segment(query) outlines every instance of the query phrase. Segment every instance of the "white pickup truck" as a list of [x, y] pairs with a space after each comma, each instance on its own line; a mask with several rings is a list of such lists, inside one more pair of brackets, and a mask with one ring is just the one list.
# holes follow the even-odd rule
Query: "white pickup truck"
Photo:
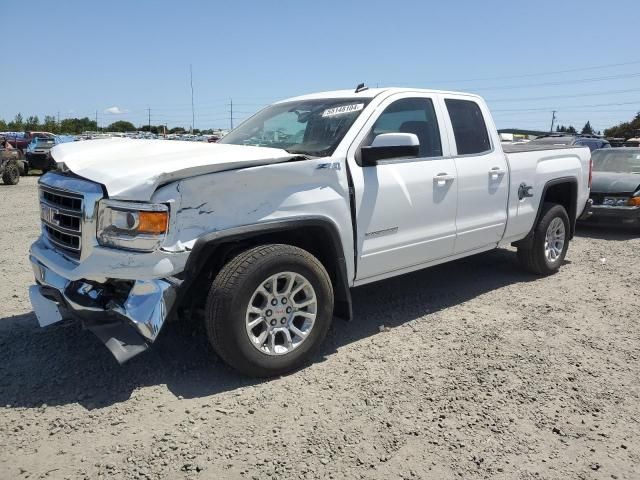
[[39, 182], [42, 234], [29, 250], [37, 283], [30, 288], [31, 302], [42, 327], [69, 317], [77, 320], [101, 339], [121, 363], [152, 345], [166, 321], [201, 312], [212, 347], [229, 364], [247, 375], [266, 376], [281, 374], [305, 363], [322, 341], [334, 317], [351, 318], [350, 288], [511, 244], [516, 246], [523, 267], [537, 274], [552, 274], [562, 265], [576, 220], [588, 201], [591, 175], [589, 148], [516, 146], [505, 153], [484, 99], [470, 94], [405, 88], [365, 89], [319, 93], [285, 100], [263, 109], [215, 144], [154, 140], [111, 139], [62, 144], [52, 150], [59, 169], [43, 176]]

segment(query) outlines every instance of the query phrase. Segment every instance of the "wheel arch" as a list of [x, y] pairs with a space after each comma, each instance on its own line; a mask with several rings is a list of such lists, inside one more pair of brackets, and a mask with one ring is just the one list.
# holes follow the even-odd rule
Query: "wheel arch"
[[337, 226], [329, 218], [308, 216], [302, 218], [284, 219], [237, 227], [207, 234], [197, 240], [187, 260], [182, 276], [182, 282], [178, 296], [178, 306], [185, 306], [188, 299], [193, 298], [196, 303], [203, 298], [186, 294], [200, 281], [209, 283], [230, 257], [243, 250], [260, 244], [277, 243], [292, 245], [308, 251], [321, 262], [329, 274], [333, 285], [335, 301], [334, 314], [349, 321], [352, 317], [352, 308], [349, 281], [344, 251]]
[[567, 212], [569, 219], [569, 239], [572, 239], [574, 235], [577, 216], [578, 192], [578, 180], [574, 177], [560, 177], [546, 182], [542, 191], [535, 219], [529, 232], [525, 238], [513, 243], [514, 246], [525, 246], [530, 245], [533, 239], [533, 232], [541, 217], [545, 203], [555, 203], [563, 206]]

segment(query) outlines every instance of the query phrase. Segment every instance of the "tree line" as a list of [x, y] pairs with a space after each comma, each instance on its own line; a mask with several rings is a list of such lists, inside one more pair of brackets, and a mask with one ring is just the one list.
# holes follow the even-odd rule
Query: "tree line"
[[[580, 132], [580, 134], [585, 135], [600, 135], [600, 131], [595, 131], [588, 120]], [[563, 125], [558, 125], [556, 128], [556, 132], [561, 133], [573, 134], [577, 134], [578, 132], [574, 126], [570, 125], [567, 127]]]
[[[8, 122], [0, 118], [0, 131], [45, 131], [58, 134], [78, 134], [88, 131], [98, 131], [97, 122], [86, 117], [80, 118], [65, 118], [58, 122], [54, 116], [46, 115], [41, 122], [37, 115], [24, 118], [19, 112], [13, 120]], [[129, 121], [120, 120], [112, 123], [103, 129], [104, 131], [117, 132], [149, 131], [155, 134], [164, 134], [185, 133], [189, 131], [181, 127], [175, 127], [168, 129], [163, 125], [146, 125], [138, 128]], [[640, 136], [640, 112], [629, 122], [624, 122], [604, 130], [605, 137], [628, 138]], [[573, 126], [557, 125], [556, 132], [560, 133], [577, 134], [577, 129]], [[601, 134], [593, 129], [588, 120], [580, 132], [580, 134]], [[209, 134], [214, 133], [212, 129], [205, 130], [194, 129], [192, 133], [197, 134]]]
[[19, 112], [12, 121], [7, 122], [0, 118], [0, 131], [13, 131], [17, 132], [24, 131], [45, 131], [58, 134], [58, 133], [77, 134], [87, 131], [97, 131], [97, 122], [86, 117], [82, 118], [67, 118], [58, 122], [54, 116], [46, 115], [42, 122], [37, 115], [24, 118]]
[[634, 137], [640, 137], [640, 112], [638, 112], [633, 119], [629, 122], [624, 122], [617, 125], [608, 129], [604, 129], [604, 134], [609, 137], [619, 138], [623, 138], [628, 139]]
[[[56, 134], [80, 134], [88, 131], [95, 132], [99, 130], [97, 122], [86, 117], [80, 118], [65, 118], [58, 122], [54, 116], [46, 115], [42, 122], [37, 115], [24, 118], [20, 112], [12, 120], [8, 122], [0, 118], [0, 132], [5, 131], [17, 132], [26, 131], [44, 131]], [[121, 120], [112, 123], [106, 127], [101, 129], [109, 132], [124, 132], [147, 131], [156, 134], [164, 134], [185, 133], [189, 131], [181, 127], [175, 127], [168, 129], [163, 125], [146, 125], [138, 128], [130, 122]], [[192, 133], [197, 134], [209, 134], [214, 133], [212, 129], [204, 130], [194, 129]]]

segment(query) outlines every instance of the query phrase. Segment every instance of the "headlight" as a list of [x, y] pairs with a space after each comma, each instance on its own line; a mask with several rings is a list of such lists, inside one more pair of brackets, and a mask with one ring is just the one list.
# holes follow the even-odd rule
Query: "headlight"
[[127, 202], [108, 200], [102, 200], [99, 205], [97, 234], [98, 244], [105, 246], [140, 251], [152, 251], [157, 249], [162, 243], [167, 233], [169, 216], [168, 206], [161, 204], [154, 204]]

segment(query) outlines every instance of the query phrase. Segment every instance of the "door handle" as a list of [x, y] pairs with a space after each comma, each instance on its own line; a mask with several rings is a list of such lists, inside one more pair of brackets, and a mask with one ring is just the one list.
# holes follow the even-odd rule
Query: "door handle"
[[497, 167], [490, 168], [492, 169], [489, 172], [491, 179], [498, 179], [498, 177], [504, 175], [506, 172], [506, 170], [500, 167], [495, 166]]
[[442, 186], [446, 185], [446, 183], [454, 180], [455, 176], [450, 174], [444, 173], [439, 173], [433, 177], [434, 182], [438, 185], [436, 186]]

